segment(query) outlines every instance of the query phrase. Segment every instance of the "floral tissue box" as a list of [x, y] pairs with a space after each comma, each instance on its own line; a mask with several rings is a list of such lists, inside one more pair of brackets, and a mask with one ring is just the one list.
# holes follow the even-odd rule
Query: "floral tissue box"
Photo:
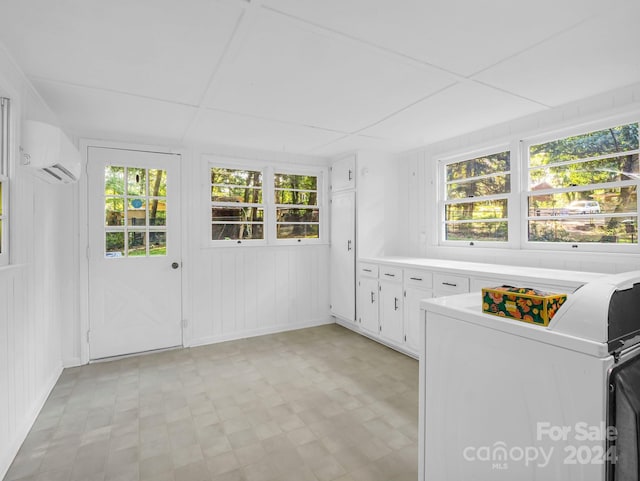
[[507, 286], [482, 288], [483, 312], [503, 317], [513, 318], [522, 321], [542, 326], [547, 326], [559, 308], [566, 300], [566, 294], [559, 294], [549, 293], [528, 288], [522, 288]]

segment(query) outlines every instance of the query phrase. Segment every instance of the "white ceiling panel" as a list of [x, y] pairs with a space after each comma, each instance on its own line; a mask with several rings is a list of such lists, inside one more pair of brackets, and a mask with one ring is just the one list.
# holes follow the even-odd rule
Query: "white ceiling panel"
[[436, 70], [413, 63], [328, 33], [268, 12], [262, 12], [255, 19], [252, 28], [233, 61], [225, 65], [215, 83], [211, 98], [206, 102], [209, 107], [330, 129], [352, 131], [368, 125], [382, 117], [400, 109], [453, 82], [453, 77]]
[[80, 137], [139, 142], [159, 142], [165, 144], [179, 144], [184, 133], [196, 112], [195, 108], [162, 101], [151, 100], [134, 96], [129, 96], [91, 89], [44, 81], [36, 81], [35, 86], [49, 105], [58, 115], [64, 128], [70, 133]]
[[603, 3], [595, 0], [539, 0], [526, 2], [510, 0], [471, 1], [467, 0], [322, 0], [264, 0], [264, 5], [312, 23], [322, 25], [343, 33], [466, 76], [479, 71], [503, 59], [537, 43], [599, 12]]
[[626, 8], [612, 9], [607, 14], [584, 23], [575, 29], [519, 55], [507, 60], [477, 76], [478, 80], [508, 90], [551, 106], [556, 106], [591, 96], [640, 81], [640, 56], [636, 51], [640, 41], [640, 30], [637, 25], [640, 14], [640, 2], [635, 1], [626, 3]]
[[344, 134], [308, 127], [230, 113], [208, 110], [203, 110], [199, 114], [197, 119], [185, 138], [186, 141], [201, 144], [215, 144], [230, 145], [278, 152], [297, 153], [308, 152], [319, 145], [323, 145], [339, 138]]
[[533, 113], [545, 109], [540, 105], [470, 81], [466, 81], [446, 90], [431, 98], [425, 100], [382, 122], [361, 132], [367, 135], [406, 141], [418, 145], [423, 145], [477, 130]]
[[342, 153], [362, 150], [366, 150], [389, 153], [394, 153], [406, 151], [423, 145], [424, 144], [404, 140], [400, 140], [379, 138], [362, 135], [347, 135], [337, 140], [315, 148], [308, 152], [310, 154], [325, 156], [335, 156]]
[[229, 38], [242, 11], [240, 6], [208, 0], [185, 0], [178, 2], [171, 0], [109, 0], [3, 0], [0, 18], [0, 37], [29, 77], [60, 81], [195, 105], [202, 97]]

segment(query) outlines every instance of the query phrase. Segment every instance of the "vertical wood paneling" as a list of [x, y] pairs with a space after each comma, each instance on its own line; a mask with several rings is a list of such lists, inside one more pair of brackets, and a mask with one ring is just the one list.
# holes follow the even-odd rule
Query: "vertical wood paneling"
[[9, 305], [10, 301], [7, 290], [8, 278], [0, 278], [0, 445], [4, 448], [8, 446], [10, 438], [9, 397], [9, 387], [8, 378], [9, 364], [8, 341]]
[[193, 304], [187, 310], [192, 313], [193, 337], [188, 344], [196, 345], [209, 343], [330, 322], [328, 299], [328, 274], [329, 246], [283, 246], [279, 247], [204, 248], [198, 253], [200, 261], [192, 270], [194, 289]]
[[[33, 292], [29, 279], [33, 280], [26, 266], [6, 268], [0, 271], [0, 478], [3, 477], [59, 375], [62, 369], [59, 331], [56, 327], [58, 322], [55, 311], [49, 312], [47, 317], [37, 317], [28, 313], [28, 294]], [[50, 306], [54, 294], [38, 292], [39, 297], [46, 298], [44, 302]]]

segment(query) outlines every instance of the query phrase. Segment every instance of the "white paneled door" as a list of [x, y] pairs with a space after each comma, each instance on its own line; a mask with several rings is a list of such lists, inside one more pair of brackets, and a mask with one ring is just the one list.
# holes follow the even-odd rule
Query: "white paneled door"
[[89, 355], [92, 360], [182, 345], [181, 300], [180, 189], [180, 155], [107, 148], [89, 147], [88, 152], [89, 307]]

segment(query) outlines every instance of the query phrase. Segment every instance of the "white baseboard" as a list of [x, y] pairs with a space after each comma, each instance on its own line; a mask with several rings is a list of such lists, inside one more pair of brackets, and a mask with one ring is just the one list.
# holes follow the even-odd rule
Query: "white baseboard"
[[80, 357], [75, 357], [77, 358], [71, 358], [63, 360], [63, 368], [67, 368], [76, 367], [83, 365], [82, 361]]
[[34, 424], [46, 401], [58, 380], [63, 370], [62, 363], [54, 369], [52, 374], [43, 387], [34, 404], [24, 419], [18, 421], [18, 427], [15, 434], [14, 439], [9, 441], [9, 446], [8, 451], [0, 454], [0, 479], [4, 479], [14, 459]]
[[387, 341], [384, 339], [368, 333], [365, 331], [359, 328], [359, 326], [352, 321], [349, 321], [336, 317], [335, 320], [337, 324], [348, 329], [386, 346], [401, 353], [418, 360], [419, 354], [412, 351], [404, 348], [403, 346], [399, 346]]
[[222, 334], [218, 336], [210, 336], [197, 339], [191, 339], [189, 342], [189, 347], [194, 347], [247, 338], [295, 330], [323, 325], [334, 324], [334, 319], [330, 317], [326, 318], [314, 320], [293, 324], [279, 325], [240, 331]]

